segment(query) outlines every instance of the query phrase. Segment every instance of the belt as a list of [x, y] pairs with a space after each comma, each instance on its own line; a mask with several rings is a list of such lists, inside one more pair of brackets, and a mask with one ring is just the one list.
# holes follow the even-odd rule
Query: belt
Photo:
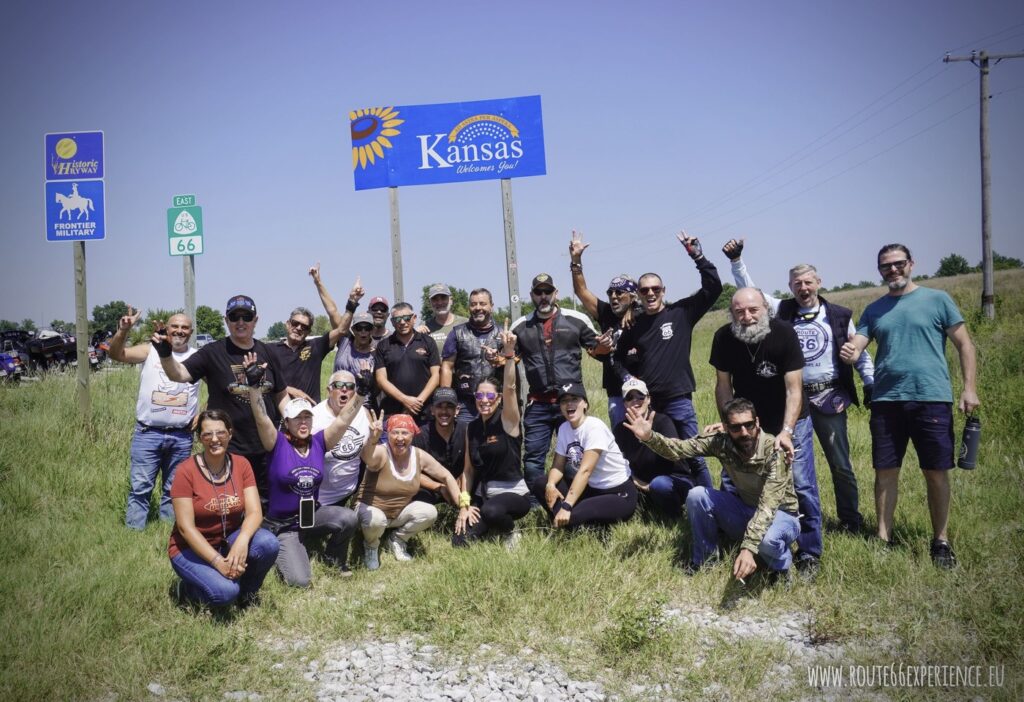
[[810, 394], [815, 394], [827, 389], [835, 388], [838, 384], [838, 380], [832, 380], [830, 381], [826, 381], [810, 384], [803, 385], [803, 390]]
[[528, 400], [535, 402], [538, 402], [552, 404], [556, 404], [558, 400], [557, 392], [551, 391], [552, 392], [538, 393], [528, 393]]
[[138, 420], [136, 425], [144, 431], [153, 431], [163, 433], [171, 433], [190, 432], [190, 425], [185, 425], [178, 427], [163, 427], [148, 425]]

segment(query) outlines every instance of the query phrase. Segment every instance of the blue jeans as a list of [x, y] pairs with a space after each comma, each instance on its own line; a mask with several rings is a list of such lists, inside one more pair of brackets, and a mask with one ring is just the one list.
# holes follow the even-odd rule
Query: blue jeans
[[608, 411], [610, 426], [615, 427], [625, 419], [626, 412], [623, 397], [609, 394], [608, 399]]
[[[228, 579], [188, 547], [171, 559], [171, 566], [184, 583], [184, 593], [189, 600], [212, 606], [229, 605], [241, 596], [255, 593], [260, 589], [265, 577], [276, 561], [279, 549], [278, 539], [268, 530], [261, 528], [254, 533], [249, 545], [245, 574], [236, 580]], [[232, 546], [241, 531], [236, 529], [226, 540]], [[226, 555], [228, 548], [221, 554]]]
[[524, 443], [524, 455], [523, 459], [524, 475], [527, 485], [532, 485], [539, 476], [544, 476], [546, 459], [551, 443], [551, 438], [565, 420], [557, 403], [531, 402], [526, 407], [523, 419]]
[[[717, 552], [719, 529], [732, 539], [741, 540], [750, 521], [757, 509], [746, 504], [736, 495], [718, 490], [697, 486], [690, 491], [687, 497], [686, 506], [693, 535], [692, 560], [694, 565], [699, 565]], [[789, 548], [800, 532], [800, 525], [797, 518], [781, 510], [777, 510], [774, 518], [758, 547], [758, 554], [771, 571], [784, 571], [790, 568], [793, 559]]]
[[[693, 477], [689, 475], [680, 473], [675, 473], [664, 475], [659, 475], [650, 481], [648, 496], [654, 508], [665, 516], [675, 518], [681, 517], [683, 505], [689, 492], [695, 485]], [[704, 487], [711, 487], [711, 484]]]
[[125, 523], [130, 528], [141, 530], [145, 528], [149, 512], [150, 500], [158, 473], [162, 474], [162, 491], [159, 513], [161, 519], [173, 521], [174, 517], [170, 494], [173, 478], [177, 465], [191, 456], [192, 436], [188, 429], [172, 432], [155, 431], [136, 424], [130, 450], [130, 488], [127, 499]]
[[[664, 414], [671, 418], [676, 428], [679, 438], [688, 439], [698, 435], [699, 431], [697, 418], [691, 398], [687, 396], [674, 398], [664, 403], [651, 404], [654, 410]], [[713, 484], [704, 457], [696, 457], [685, 461], [691, 471], [693, 483], [711, 488]]]
[[859, 511], [859, 498], [857, 481], [851, 464], [846, 411], [831, 415], [820, 411], [812, 405], [810, 412], [813, 427], [831, 472], [835, 495], [838, 520], [846, 527], [859, 530], [864, 520]]
[[458, 404], [456, 419], [458, 421], [466, 423], [470, 423], [480, 416], [476, 409], [475, 402], [470, 402], [460, 401]]
[[820, 558], [822, 554], [821, 509], [815, 468], [813, 448], [813, 428], [810, 416], [797, 420], [792, 439], [796, 452], [792, 466], [794, 485], [800, 513], [800, 534], [797, 540], [797, 559], [808, 556]]

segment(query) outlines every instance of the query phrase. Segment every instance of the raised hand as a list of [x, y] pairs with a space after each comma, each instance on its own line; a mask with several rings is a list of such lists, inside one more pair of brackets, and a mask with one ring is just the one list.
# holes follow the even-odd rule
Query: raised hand
[[127, 314], [123, 316], [119, 319], [118, 326], [119, 330], [130, 330], [138, 321], [141, 315], [141, 310], [137, 310], [133, 313], [133, 307], [129, 305], [127, 309]]
[[365, 359], [360, 359], [359, 364], [359, 371], [355, 376], [356, 390], [356, 394], [365, 397], [370, 397], [372, 390], [372, 376], [369, 362]]
[[313, 279], [318, 286], [321, 282], [320, 271], [320, 262], [318, 261], [315, 265], [310, 267], [308, 273]]
[[243, 366], [245, 370], [248, 385], [251, 387], [257, 387], [262, 383], [268, 363], [259, 364], [257, 354], [251, 351], [243, 355]]
[[361, 276], [358, 275], [349, 293], [349, 300], [353, 302], [357, 302], [364, 296], [365, 292], [361, 282]]
[[738, 239], [732, 238], [723, 246], [722, 250], [729, 260], [734, 262], [740, 259], [744, 245], [744, 239]]
[[510, 321], [506, 317], [504, 324], [504, 328], [500, 335], [503, 354], [506, 359], [514, 358], [517, 340], [517, 336], [509, 330]]
[[172, 349], [164, 320], [153, 320], [154, 330], [151, 339], [151, 344], [161, 358], [166, 358], [170, 357], [172, 353]]
[[382, 434], [384, 429], [383, 422], [384, 412], [382, 410], [378, 413], [371, 409], [369, 412], [369, 428], [371, 436], [372, 436], [371, 443], [376, 443]]
[[581, 263], [582, 254], [589, 245], [584, 243], [582, 239], [583, 235], [582, 232], [577, 232], [576, 230], [572, 230], [571, 239], [569, 246], [569, 252], [572, 262], [577, 263]]
[[641, 408], [629, 407], [627, 410], [624, 426], [632, 431], [637, 438], [642, 441], [649, 440], [653, 434], [653, 420], [656, 414], [654, 411], [646, 412]]
[[688, 254], [692, 259], [697, 260], [703, 257], [703, 253], [701, 243], [697, 237], [691, 237], [686, 234], [684, 230], [677, 234], [677, 238], [684, 247]]

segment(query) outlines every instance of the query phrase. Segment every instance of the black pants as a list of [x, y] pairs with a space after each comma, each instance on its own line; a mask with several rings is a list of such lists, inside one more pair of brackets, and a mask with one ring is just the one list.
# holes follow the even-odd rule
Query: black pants
[[[637, 506], [638, 494], [631, 477], [623, 483], [612, 488], [600, 489], [587, 486], [573, 507], [569, 524], [570, 528], [588, 525], [608, 525], [627, 520], [634, 514]], [[546, 475], [542, 475], [531, 486], [532, 492], [552, 517], [551, 509], [547, 506], [545, 495], [547, 480]], [[559, 492], [564, 495], [568, 492], [570, 484], [563, 478], [556, 486]]]
[[475, 525], [468, 527], [465, 536], [456, 535], [452, 541], [454, 545], [466, 545], [466, 542], [482, 538], [489, 533], [493, 535], [506, 534], [513, 530], [515, 521], [526, 515], [531, 510], [528, 496], [511, 493], [502, 493], [485, 499], [480, 508], [480, 518]]

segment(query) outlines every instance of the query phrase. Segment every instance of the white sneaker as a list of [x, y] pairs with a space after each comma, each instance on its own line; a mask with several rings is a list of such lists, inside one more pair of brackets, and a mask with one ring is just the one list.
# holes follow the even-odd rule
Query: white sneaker
[[364, 564], [368, 570], [376, 570], [380, 567], [379, 554], [379, 547], [369, 547], [364, 544]]
[[408, 552], [406, 543], [396, 536], [392, 534], [387, 540], [388, 547], [391, 552], [397, 561], [411, 561], [412, 557]]
[[513, 551], [517, 549], [522, 538], [522, 533], [519, 529], [515, 528], [510, 532], [502, 537], [505, 547], [508, 551]]

